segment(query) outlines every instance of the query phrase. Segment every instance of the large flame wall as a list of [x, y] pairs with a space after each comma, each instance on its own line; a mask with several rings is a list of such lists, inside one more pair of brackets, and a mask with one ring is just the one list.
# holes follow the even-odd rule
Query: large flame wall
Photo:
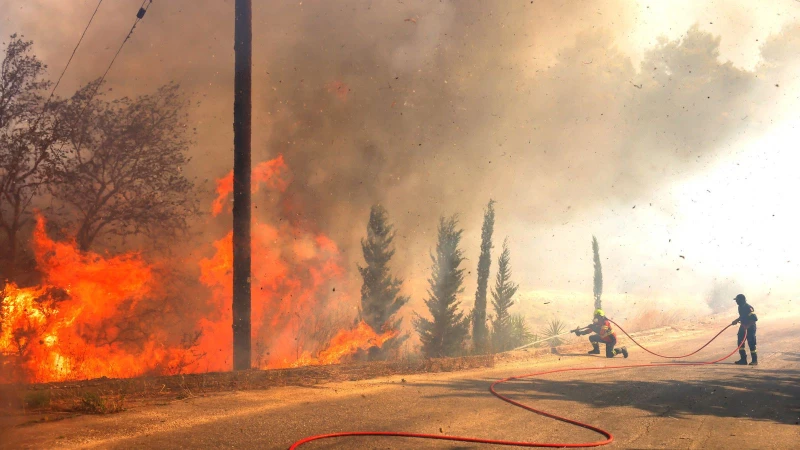
[[[193, 293], [170, 290], [170, 271], [162, 269], [180, 261], [148, 262], [139, 252], [113, 256], [79, 251], [74, 242], [55, 242], [46, 234], [44, 217], [38, 216], [31, 243], [43, 281], [37, 286], [21, 288], [9, 282], [3, 293], [0, 321], [0, 382], [18, 381], [41, 382], [102, 377], [128, 377], [141, 375], [230, 370], [232, 363], [232, 236], [230, 232], [213, 243], [213, 255], [199, 260], [199, 285], [203, 286], [204, 299], [189, 298]], [[341, 294], [334, 291], [344, 276], [337, 245], [325, 236], [284, 220], [276, 224], [254, 222], [252, 230], [252, 322], [255, 363], [259, 369], [335, 363], [361, 349], [379, 346], [396, 334], [393, 329], [379, 335], [363, 322], [324, 335], [314, 323]], [[253, 173], [254, 190], [263, 187], [277, 192], [288, 188], [288, 170], [282, 156], [256, 166]], [[230, 211], [225, 207], [233, 188], [231, 173], [217, 182], [218, 196], [211, 207], [214, 217]]]

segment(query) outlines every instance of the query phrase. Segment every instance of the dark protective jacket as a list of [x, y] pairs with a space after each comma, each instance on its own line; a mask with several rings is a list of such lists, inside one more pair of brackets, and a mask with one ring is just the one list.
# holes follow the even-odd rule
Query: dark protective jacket
[[745, 302], [738, 306], [739, 319], [742, 326], [746, 328], [755, 323], [758, 319], [754, 311], [754, 308]]

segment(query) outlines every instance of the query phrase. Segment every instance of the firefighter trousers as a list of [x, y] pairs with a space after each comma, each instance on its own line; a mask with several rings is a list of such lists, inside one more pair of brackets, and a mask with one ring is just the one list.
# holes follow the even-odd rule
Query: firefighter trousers
[[594, 334], [589, 337], [589, 340], [592, 344], [595, 349], [599, 351], [599, 344], [605, 344], [606, 356], [608, 358], [613, 358], [617, 353], [614, 348], [617, 342], [616, 337], [612, 335], [609, 341], [604, 341], [598, 334]]
[[[757, 328], [755, 323], [747, 327], [747, 343], [750, 350], [751, 354], [756, 353], [756, 345], [757, 341], [756, 334]], [[737, 336], [737, 346], [741, 343], [744, 337], [745, 328], [740, 326]], [[740, 352], [744, 352], [744, 347], [740, 348]]]

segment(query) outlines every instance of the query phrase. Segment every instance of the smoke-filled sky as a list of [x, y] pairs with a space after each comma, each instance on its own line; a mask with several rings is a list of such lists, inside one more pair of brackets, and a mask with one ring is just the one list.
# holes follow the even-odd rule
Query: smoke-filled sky
[[[468, 270], [465, 305], [473, 300], [482, 211], [490, 197], [498, 201], [495, 247], [508, 235], [515, 277], [525, 297], [541, 291], [591, 293], [591, 235], [600, 241], [607, 294], [698, 300], [719, 283], [733, 283], [753, 297], [798, 293], [800, 215], [796, 207], [800, 96], [800, 4], [796, 1], [505, 1], [501, 2], [397, 0], [254, 2], [254, 163], [283, 153], [292, 174], [293, 219], [301, 218], [338, 242], [350, 269], [360, 260], [359, 238], [363, 235], [370, 204], [383, 202], [398, 229], [396, 266], [416, 307], [422, 304], [438, 216], [460, 213]], [[211, 202], [213, 182], [232, 168], [233, 1], [155, 0], [106, 79], [113, 95], [146, 93], [171, 80], [179, 81], [195, 99], [190, 126], [198, 130], [192, 169]], [[97, 1], [0, 0], [0, 35], [17, 32], [35, 41], [35, 49], [56, 78], [96, 5]], [[140, 0], [104, 1], [57, 94], [64, 96], [102, 73], [134, 19]]]

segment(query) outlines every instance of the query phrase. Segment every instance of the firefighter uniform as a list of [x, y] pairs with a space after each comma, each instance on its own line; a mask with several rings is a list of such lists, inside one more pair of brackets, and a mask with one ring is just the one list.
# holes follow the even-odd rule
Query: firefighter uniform
[[611, 358], [619, 354], [623, 354], [624, 358], [628, 358], [628, 353], [626, 347], [615, 348], [617, 341], [616, 333], [612, 328], [610, 321], [606, 318], [603, 311], [599, 309], [595, 311], [593, 323], [589, 325], [582, 330], [576, 330], [575, 333], [578, 336], [594, 333], [588, 338], [593, 347], [589, 354], [600, 354], [599, 343], [605, 343], [606, 357]]
[[[756, 323], [758, 319], [754, 311], [754, 308], [747, 303], [744, 295], [739, 293], [735, 298], [738, 308], [739, 318], [733, 321], [731, 325], [740, 324], [739, 330], [737, 334], [737, 346], [742, 343], [746, 333], [747, 342], [750, 352], [752, 361], [749, 365], [758, 365], [758, 361], [756, 343], [757, 343], [756, 332], [757, 330]], [[734, 363], [742, 366], [747, 364], [747, 354], [743, 346], [739, 349], [740, 356], [740, 360]]]

